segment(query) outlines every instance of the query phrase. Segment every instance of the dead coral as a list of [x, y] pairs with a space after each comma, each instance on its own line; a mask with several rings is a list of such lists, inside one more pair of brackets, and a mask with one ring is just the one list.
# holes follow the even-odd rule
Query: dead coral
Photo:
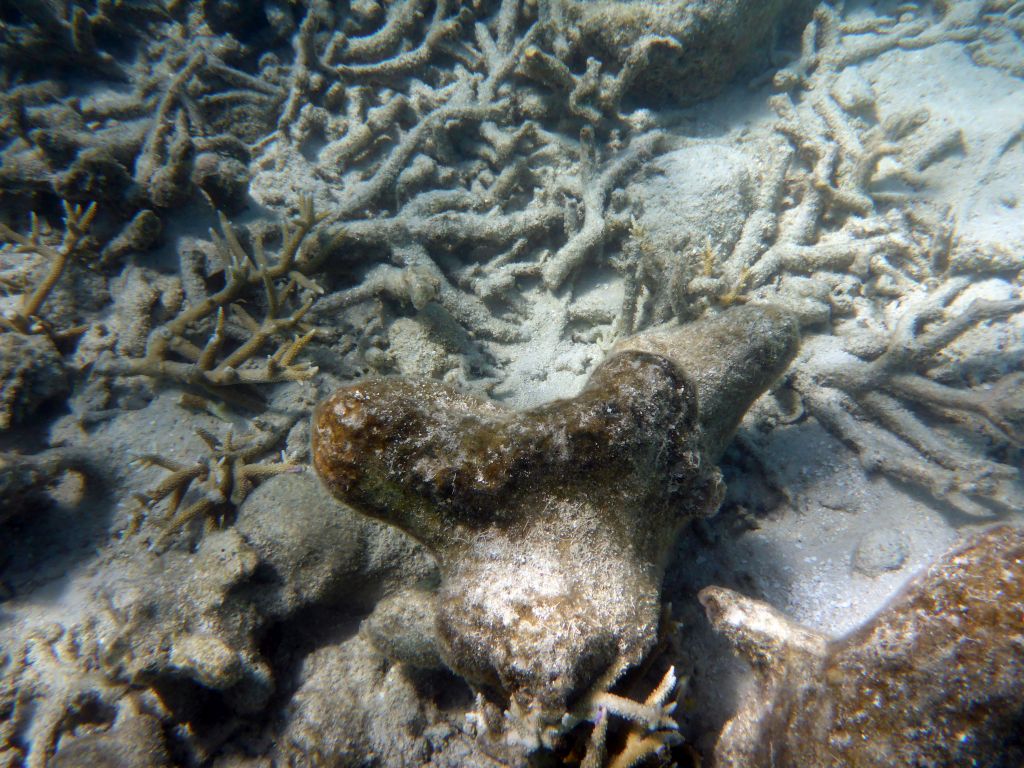
[[33, 630], [9, 660], [3, 674], [3, 687], [12, 692], [13, 708], [2, 726], [7, 744], [22, 744], [24, 765], [28, 768], [45, 768], [50, 762], [62, 735], [106, 710], [116, 711], [118, 703], [127, 691], [125, 686], [112, 682], [100, 669], [100, 651], [99, 640], [92, 625], [69, 628], [55, 624]]
[[17, 333], [0, 333], [0, 432], [23, 423], [44, 403], [67, 393], [69, 388], [69, 382], [60, 353], [48, 337], [37, 335], [24, 335]]
[[713, 512], [722, 497], [721, 477], [714, 465], [750, 403], [788, 365], [797, 344], [794, 320], [773, 307], [736, 307], [701, 326], [662, 329], [654, 338], [636, 337], [599, 365], [578, 397], [516, 413], [429, 381], [369, 380], [338, 391], [318, 407], [313, 426], [313, 462], [331, 492], [360, 511], [404, 529], [434, 553], [442, 572], [436, 623], [444, 663], [496, 702], [512, 702], [536, 745], [545, 726], [558, 723], [572, 701], [606, 675], [611, 680], [644, 657], [654, 643], [660, 608], [660, 582], [667, 546], [684, 520]]
[[71, 205], [64, 201], [65, 218], [64, 223], [65, 231], [59, 246], [53, 247], [44, 242], [44, 232], [38, 216], [32, 215], [30, 233], [26, 235], [14, 231], [0, 222], [0, 238], [14, 244], [14, 252], [36, 254], [48, 262], [46, 274], [32, 290], [24, 293], [16, 308], [0, 316], [0, 327], [22, 334], [44, 332], [56, 335], [73, 334], [81, 329], [54, 330], [39, 314], [45, 301], [61, 277], [72, 258], [80, 258], [89, 244], [87, 236], [97, 211], [96, 203], [92, 203], [85, 209], [78, 205]]
[[[322, 244], [318, 255], [305, 246], [321, 217], [315, 214], [310, 199], [304, 199], [294, 225], [281, 224], [282, 246], [274, 264], [266, 257], [260, 237], [255, 238], [251, 257], [244, 249], [225, 218], [221, 216], [221, 236], [211, 232], [224, 265], [225, 285], [218, 292], [198, 298], [190, 295], [191, 303], [173, 319], [150, 332], [144, 357], [105, 357], [98, 362], [97, 370], [107, 375], [144, 375], [202, 387], [213, 392], [229, 386], [310, 379], [317, 371], [316, 367], [295, 360], [314, 336], [316, 331], [302, 322], [320, 290], [306, 275], [316, 270], [331, 246]], [[259, 322], [240, 306], [249, 291], [262, 287], [266, 314]], [[297, 329], [303, 332], [277, 344], [276, 350], [260, 364], [255, 359], [271, 341]], [[243, 341], [232, 345], [229, 317]], [[192, 339], [206, 328], [209, 335], [202, 347]], [[299, 290], [304, 290], [308, 297], [295, 307]]]
[[707, 587], [699, 595], [713, 627], [753, 666], [758, 686], [736, 715], [724, 726], [715, 749], [715, 764], [727, 768], [765, 768], [783, 765], [819, 768], [838, 765], [875, 766], [904, 765], [1005, 767], [1024, 760], [1019, 729], [1024, 711], [1024, 615], [1019, 608], [1024, 597], [1024, 531], [1005, 526], [987, 532], [944, 555], [868, 623], [845, 638], [832, 640], [793, 622], [771, 606], [720, 587]]
[[[956, 374], [957, 362], [945, 359], [946, 352], [959, 337], [984, 322], [1004, 318], [1024, 310], [1024, 299], [956, 301], [969, 287], [969, 279], [958, 276], [931, 290], [921, 289], [911, 294], [888, 325], [850, 339], [850, 351], [837, 351], [834, 339], [818, 339], [806, 344], [800, 361], [794, 366], [793, 385], [806, 407], [826, 428], [857, 451], [864, 468], [922, 487], [967, 515], [984, 517], [1016, 507], [1019, 473], [1012, 460], [1003, 463], [986, 456], [996, 449], [1019, 449], [1022, 441], [1022, 400], [1019, 374], [1005, 374], [1000, 379], [973, 387], [959, 387], [936, 380], [931, 372], [942, 364], [946, 377]], [[985, 437], [982, 444], [968, 438], [971, 432]], [[934, 429], [935, 423], [959, 428]]]

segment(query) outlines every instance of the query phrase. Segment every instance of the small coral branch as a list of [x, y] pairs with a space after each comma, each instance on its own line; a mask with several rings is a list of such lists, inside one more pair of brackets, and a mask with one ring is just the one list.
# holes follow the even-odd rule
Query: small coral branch
[[30, 234], [26, 235], [14, 231], [0, 222], [0, 238], [13, 243], [17, 252], [38, 254], [49, 262], [49, 268], [45, 276], [31, 292], [24, 294], [18, 308], [0, 317], [0, 326], [19, 333], [34, 333], [46, 328], [38, 316], [43, 304], [64, 272], [69, 260], [74, 256], [80, 255], [86, 237], [96, 214], [96, 204], [92, 203], [86, 208], [76, 205], [71, 205], [64, 201], [65, 221], [65, 231], [60, 247], [51, 247], [43, 242], [41, 227], [38, 217], [32, 214]]
[[[135, 460], [138, 465], [159, 467], [169, 472], [161, 482], [138, 499], [145, 507], [152, 508], [167, 499], [169, 516], [158, 544], [163, 546], [180, 530], [196, 519], [205, 518], [215, 524], [223, 524], [227, 516], [242, 503], [258, 482], [273, 475], [303, 471], [303, 466], [283, 459], [279, 462], [257, 463], [256, 459], [280, 439], [282, 431], [277, 429], [260, 434], [253, 434], [238, 442], [230, 429], [223, 440], [201, 428], [195, 431], [209, 448], [209, 453], [192, 464], [186, 464], [155, 454], [146, 454]], [[198, 498], [183, 508], [182, 503], [191, 490], [198, 492]]]
[[[678, 682], [674, 667], [670, 667], [652, 692], [641, 702], [609, 692], [606, 686], [600, 686], [587, 695], [568, 718], [569, 724], [575, 720], [588, 720], [594, 722], [582, 768], [629, 768], [681, 741], [677, 724], [671, 716], [676, 707], [673, 695], [676, 691]], [[613, 715], [626, 720], [628, 725], [624, 744], [619, 752], [609, 757], [606, 743], [609, 719]]]
[[[139, 358], [105, 359], [98, 367], [102, 373], [117, 375], [144, 375], [208, 388], [310, 379], [317, 371], [316, 367], [295, 360], [315, 336], [315, 331], [302, 321], [315, 302], [315, 295], [285, 314], [284, 310], [300, 287], [316, 295], [320, 288], [306, 276], [318, 266], [318, 260], [303, 253], [303, 246], [321, 217], [315, 213], [310, 198], [302, 199], [298, 218], [293, 225], [282, 224], [282, 245], [277, 260], [272, 264], [266, 256], [260, 237], [255, 237], [252, 257], [244, 250], [224, 216], [220, 216], [221, 235], [210, 233], [225, 265], [226, 284], [220, 290], [192, 304], [167, 323], [149, 333], [144, 356]], [[262, 320], [256, 320], [239, 304], [248, 291], [262, 286], [267, 314]], [[254, 359], [272, 340], [294, 331], [302, 331], [279, 343], [275, 351], [258, 364]], [[229, 322], [246, 339], [231, 351], [225, 351], [230, 334]], [[214, 324], [202, 346], [193, 339], [197, 328], [210, 321]]]

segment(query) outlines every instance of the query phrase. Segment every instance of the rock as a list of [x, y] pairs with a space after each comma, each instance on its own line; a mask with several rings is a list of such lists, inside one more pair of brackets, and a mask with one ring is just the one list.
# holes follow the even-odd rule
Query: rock
[[642, 212], [638, 220], [656, 248], [666, 253], [676, 253], [686, 246], [702, 249], [709, 244], [720, 253], [727, 253], [739, 239], [745, 221], [753, 207], [753, 182], [750, 171], [751, 159], [742, 152], [725, 144], [706, 144], [676, 150], [655, 158], [650, 164], [652, 173], [640, 184], [634, 184], [628, 190]]
[[896, 571], [903, 567], [909, 550], [901, 532], [891, 528], [876, 528], [865, 534], [857, 545], [853, 555], [853, 568], [866, 575], [874, 577], [888, 571]]
[[754, 668], [759, 687], [722, 731], [715, 749], [715, 764], [721, 768], [861, 766], [865, 768], [909, 765], [951, 768], [968, 765], [984, 768], [1024, 764], [1024, 610], [1024, 530], [1004, 526], [990, 531], [949, 552], [915, 580], [866, 625], [843, 639], [832, 640], [796, 624], [768, 605], [720, 587], [707, 587], [699, 596], [712, 624]]
[[301, 609], [324, 604], [343, 604], [357, 611], [368, 611], [382, 594], [407, 581], [414, 582], [434, 572], [433, 563], [421, 547], [400, 532], [359, 515], [327, 494], [316, 478], [308, 474], [281, 474], [263, 481], [247, 498], [240, 508], [234, 529], [258, 555], [261, 573], [258, 587], [252, 590], [253, 598], [266, 616], [284, 617]]
[[0, 424], [0, 431], [22, 423], [47, 401], [67, 394], [70, 387], [60, 354], [47, 336], [6, 332], [0, 334]]
[[298, 689], [288, 705], [284, 732], [278, 740], [278, 764], [351, 765], [366, 765], [367, 755], [373, 755], [375, 766], [426, 765], [430, 748], [422, 735], [426, 720], [416, 689], [398, 667], [392, 666], [363, 638], [358, 635], [342, 644], [325, 646], [306, 656], [300, 673]]
[[579, 396], [517, 413], [430, 381], [371, 379], [339, 390], [318, 407], [313, 422], [313, 463], [330, 491], [357, 510], [407, 531], [436, 555], [442, 574], [436, 621], [441, 656], [447, 666], [478, 687], [508, 695], [528, 720], [559, 725], [570, 704], [606, 673], [638, 663], [657, 640], [662, 570], [678, 529], [687, 520], [715, 512], [724, 487], [715, 463], [750, 403], [778, 376], [795, 353], [797, 337], [792, 318], [772, 308], [747, 305], [690, 326], [664, 328], [624, 342], [595, 371]]
[[435, 621], [437, 613], [437, 591], [414, 587], [383, 599], [377, 604], [373, 612], [361, 625], [361, 630], [378, 650], [393, 661], [406, 664], [414, 668], [438, 670], [446, 668], [441, 656], [435, 629]]

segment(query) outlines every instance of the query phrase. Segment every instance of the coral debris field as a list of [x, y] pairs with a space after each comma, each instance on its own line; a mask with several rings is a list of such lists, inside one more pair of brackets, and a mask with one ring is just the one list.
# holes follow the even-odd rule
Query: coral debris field
[[[831, 765], [839, 754], [859, 764], [1000, 765], [1021, 755], [1020, 539], [1024, 429], [1024, 6], [1011, 0], [864, 2], [652, 0], [259, 0], [0, 0], [0, 616], [0, 766], [502, 766]], [[782, 723], [814, 725], [819, 738], [791, 744]]]

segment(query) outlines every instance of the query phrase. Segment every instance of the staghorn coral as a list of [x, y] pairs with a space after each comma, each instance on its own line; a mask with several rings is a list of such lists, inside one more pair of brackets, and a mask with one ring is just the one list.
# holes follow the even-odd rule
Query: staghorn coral
[[43, 768], [48, 765], [62, 735], [84, 722], [103, 716], [104, 709], [117, 710], [118, 703], [126, 692], [125, 686], [110, 680], [101, 672], [99, 640], [93, 626], [67, 628], [57, 623], [33, 630], [8, 659], [3, 674], [3, 688], [11, 693], [10, 708], [5, 707], [5, 721], [0, 725], [7, 748], [18, 750], [26, 768]]
[[[249, 178], [244, 166], [250, 159], [249, 145], [270, 128], [286, 96], [272, 58], [262, 72], [254, 67], [257, 57], [244, 39], [257, 32], [234, 25], [239, 38], [221, 40], [212, 31], [215, 4], [90, 2], [61, 1], [42, 3], [16, 3], [1, 10], [0, 45], [4, 91], [0, 99], [0, 136], [3, 140], [0, 194], [12, 216], [47, 208], [58, 198], [101, 201], [101, 240], [123, 240], [140, 214], [158, 224], [165, 212], [205, 194], [221, 209], [236, 212], [244, 203]], [[94, 80], [91, 89], [80, 88], [68, 74], [85, 69]], [[148, 249], [156, 240], [138, 241]], [[265, 28], [266, 40], [276, 35]], [[111, 252], [107, 264], [118, 260]]]
[[[103, 374], [124, 376], [141, 375], [167, 379], [186, 385], [195, 385], [213, 393], [233, 385], [303, 380], [313, 377], [317, 368], [294, 361], [315, 335], [315, 330], [303, 324], [303, 319], [313, 305], [319, 288], [306, 275], [315, 270], [332, 246], [321, 243], [319, 253], [306, 245], [320, 217], [316, 215], [310, 199], [303, 199], [295, 224], [281, 223], [282, 244], [276, 261], [271, 265], [264, 251], [261, 238], [255, 237], [252, 257], [245, 251], [225, 218], [221, 215], [222, 236], [211, 233], [224, 265], [225, 285], [214, 293], [190, 298], [193, 302], [172, 319], [149, 333], [144, 356], [135, 358], [108, 356], [98, 362], [97, 370]], [[263, 288], [266, 316], [259, 322], [242, 308], [240, 302], [248, 292], [257, 287]], [[305, 333], [279, 344], [275, 352], [259, 364], [250, 364], [272, 339], [297, 328]], [[228, 323], [229, 315], [239, 327], [244, 340], [225, 353], [232, 335]], [[207, 328], [211, 319], [213, 326], [204, 345], [200, 346], [190, 338], [197, 328]], [[286, 315], [286, 309], [292, 297], [301, 289], [311, 295]]]
[[670, 543], [684, 520], [713, 513], [721, 500], [722, 480], [714, 465], [745, 409], [787, 365], [796, 349], [795, 325], [789, 316], [771, 307], [736, 307], [713, 319], [629, 341], [597, 368], [578, 397], [516, 413], [427, 381], [369, 380], [338, 391], [318, 407], [313, 425], [313, 462], [330, 491], [359, 511], [398, 526], [428, 547], [437, 558], [442, 574], [436, 623], [441, 655], [447, 665], [501, 705], [514, 707], [526, 733], [557, 724], [570, 705], [600, 678], [610, 683], [651, 649], [658, 621], [660, 581]]
[[0, 317], [0, 328], [24, 334], [45, 332], [57, 337], [79, 333], [82, 329], [67, 329], [61, 332], [51, 327], [39, 314], [44, 303], [63, 274], [70, 260], [81, 257], [85, 249], [89, 247], [87, 236], [97, 211], [96, 203], [92, 203], [86, 208], [63, 201], [64, 211], [64, 234], [59, 247], [51, 247], [44, 242], [42, 226], [38, 217], [32, 216], [30, 233], [26, 235], [14, 231], [0, 222], [0, 239], [13, 243], [15, 252], [36, 254], [48, 262], [46, 274], [33, 289], [22, 294], [21, 301], [11, 310]]
[[[211, 452], [189, 466], [153, 453], [141, 456], [135, 462], [144, 466], [157, 466], [169, 472], [158, 485], [138, 498], [149, 509], [168, 499], [168, 516], [159, 544], [163, 545], [175, 534], [194, 520], [204, 518], [214, 526], [223, 525], [261, 480], [283, 473], [303, 471], [303, 466], [284, 460], [272, 463], [260, 463], [255, 460], [268, 452], [292, 426], [294, 420], [262, 434], [254, 432], [237, 441], [230, 429], [222, 440], [202, 428], [195, 430]], [[191, 490], [199, 490], [199, 498], [182, 508], [182, 504]]]
[[858, 765], [997, 766], [1019, 764], [1024, 757], [1020, 726], [1024, 713], [1024, 620], [1020, 608], [1024, 595], [1024, 530], [1000, 527], [976, 537], [942, 557], [866, 625], [845, 638], [832, 640], [794, 623], [769, 605], [720, 587], [707, 587], [699, 595], [712, 624], [754, 668], [759, 688], [721, 732], [715, 751], [716, 766], [755, 768], [782, 765], [819, 766]]
[[[908, 295], [903, 305], [878, 327], [840, 334], [848, 350], [837, 350], [834, 339], [819, 337], [807, 342], [793, 371], [792, 384], [809, 413], [857, 452], [864, 468], [919, 486], [968, 516], [987, 517], [1015, 508], [1020, 477], [1011, 455], [1020, 448], [1023, 426], [1020, 374], [1003, 372], [984, 384], [972, 387], [955, 386], [965, 378], [960, 368], [969, 367], [970, 360], [959, 360], [950, 350], [958, 338], [986, 321], [1000, 319], [1024, 311], [1024, 298], [991, 299], [962, 297], [969, 285], [967, 278], [955, 277], [930, 290], [922, 289]], [[994, 460], [989, 456], [998, 448], [1010, 452], [1005, 460]], [[969, 431], [984, 436], [984, 442], [968, 439]], [[937, 379], [934, 372], [941, 369], [946, 381]], [[934, 429], [935, 423], [958, 428]]]
[[[629, 768], [641, 764], [649, 758], [665, 752], [666, 748], [682, 741], [677, 732], [678, 726], [671, 716], [677, 706], [674, 700], [678, 681], [674, 668], [670, 667], [652, 691], [641, 702], [607, 691], [607, 684], [601, 684], [587, 694], [570, 715], [568, 721], [583, 719], [593, 722], [594, 726], [588, 739], [587, 750], [580, 768]], [[622, 747], [609, 757], [607, 743], [609, 720], [613, 715], [624, 720], [628, 723]]]

